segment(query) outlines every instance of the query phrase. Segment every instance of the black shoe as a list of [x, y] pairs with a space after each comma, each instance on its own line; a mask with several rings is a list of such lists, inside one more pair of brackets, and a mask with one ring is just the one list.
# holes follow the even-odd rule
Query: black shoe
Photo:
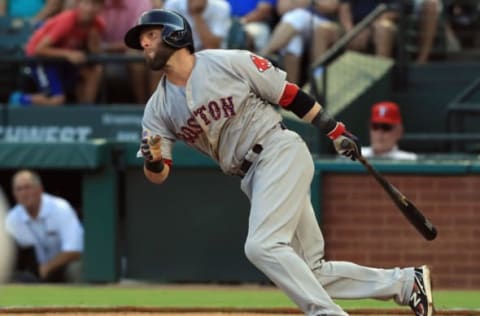
[[430, 271], [427, 265], [425, 265], [418, 268], [415, 268], [414, 283], [411, 296], [410, 295], [409, 304], [416, 316], [433, 316], [433, 301], [431, 289]]

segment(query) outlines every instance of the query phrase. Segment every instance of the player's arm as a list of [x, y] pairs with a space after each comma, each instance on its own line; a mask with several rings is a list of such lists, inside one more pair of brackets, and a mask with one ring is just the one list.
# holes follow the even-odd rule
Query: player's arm
[[356, 156], [361, 155], [361, 148], [357, 137], [352, 134], [348, 131], [343, 123], [337, 121], [327, 113], [325, 109], [309, 95], [300, 89], [297, 85], [287, 82], [286, 81], [282, 96], [281, 96], [279, 103], [283, 108], [292, 112], [303, 120], [314, 125], [318, 128], [333, 141], [334, 146], [337, 152], [354, 160]]
[[168, 163], [163, 158], [161, 152], [161, 138], [158, 134], [154, 136], [146, 136], [142, 139], [141, 150], [142, 155], [144, 158], [144, 164], [143, 168], [145, 176], [153, 183], [158, 184], [162, 184], [168, 177], [170, 171], [170, 167]]

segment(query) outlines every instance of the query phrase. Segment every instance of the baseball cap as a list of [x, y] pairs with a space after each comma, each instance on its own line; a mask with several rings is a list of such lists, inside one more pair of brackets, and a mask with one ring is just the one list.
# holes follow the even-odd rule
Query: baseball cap
[[399, 107], [396, 103], [388, 101], [382, 101], [374, 104], [371, 110], [371, 120], [370, 118], [371, 123], [380, 123], [396, 125], [401, 123], [402, 119]]

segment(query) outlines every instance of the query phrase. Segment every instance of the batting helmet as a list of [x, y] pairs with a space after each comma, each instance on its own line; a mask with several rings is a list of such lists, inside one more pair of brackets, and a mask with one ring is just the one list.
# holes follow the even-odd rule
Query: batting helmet
[[132, 27], [126, 34], [124, 39], [126, 46], [139, 50], [144, 50], [140, 43], [140, 33], [145, 28], [155, 26], [163, 26], [162, 35], [162, 40], [168, 45], [174, 48], [178, 49], [186, 47], [193, 53], [194, 49], [192, 33], [191, 28], [187, 20], [181, 15], [175, 11], [163, 9], [152, 9], [154, 10], [147, 11], [142, 14], [139, 19], [136, 26]]

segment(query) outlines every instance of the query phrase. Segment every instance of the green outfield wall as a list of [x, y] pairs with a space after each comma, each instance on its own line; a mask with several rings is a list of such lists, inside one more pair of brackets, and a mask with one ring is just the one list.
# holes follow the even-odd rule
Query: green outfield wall
[[[221, 282], [229, 283], [252, 282], [266, 283], [267, 279], [246, 260], [243, 249], [248, 224], [249, 204], [239, 187], [240, 178], [224, 176], [212, 161], [182, 144], [175, 147], [174, 152], [176, 159], [172, 177], [162, 186], [152, 185], [142, 176], [141, 159], [135, 158], [137, 143], [126, 143], [93, 141], [82, 143], [0, 143], [0, 174], [3, 184], [15, 169], [29, 167], [47, 175], [53, 171], [69, 177], [53, 192], [60, 195], [71, 194], [71, 188], [77, 188], [81, 197], [79, 205], [85, 229], [85, 279], [90, 282], [114, 282], [122, 278], [161, 282]], [[476, 274], [480, 252], [476, 246], [480, 209], [477, 190], [480, 184], [480, 164], [476, 156], [427, 155], [414, 162], [373, 161], [374, 165], [383, 173], [438, 226], [439, 236], [435, 241], [427, 242], [409, 225], [371, 176], [366, 173], [360, 164], [341, 158], [315, 158], [316, 171], [312, 186], [312, 201], [326, 240], [326, 257], [331, 260], [349, 260], [370, 266], [391, 267], [430, 264], [439, 272], [435, 285], [441, 288], [479, 288], [480, 280]]]

